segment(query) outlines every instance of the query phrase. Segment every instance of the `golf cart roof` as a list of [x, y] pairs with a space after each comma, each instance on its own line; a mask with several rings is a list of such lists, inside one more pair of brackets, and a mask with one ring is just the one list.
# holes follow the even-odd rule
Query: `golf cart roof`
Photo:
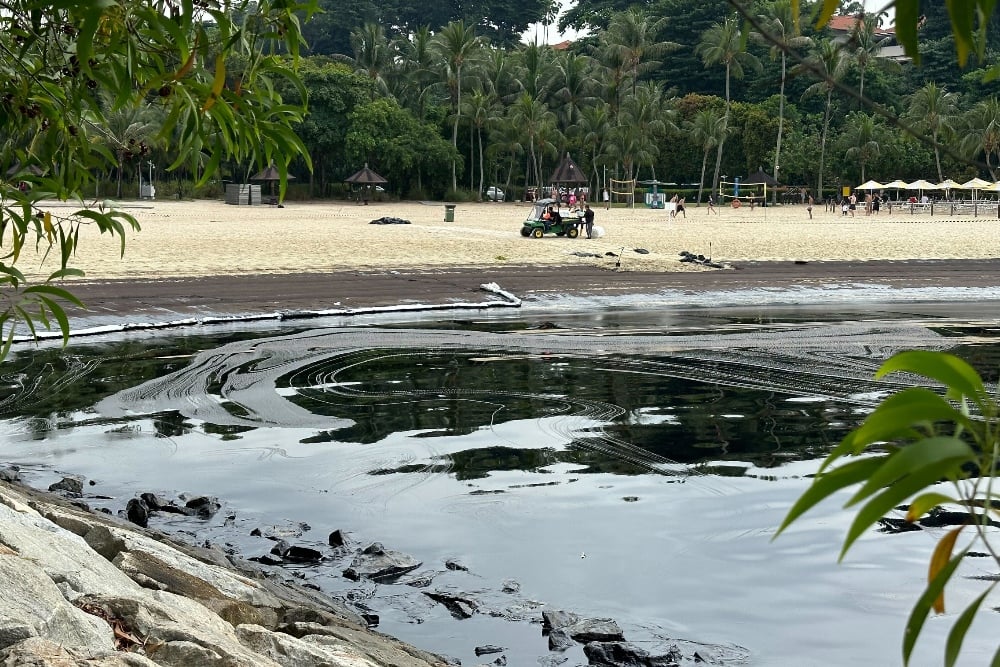
[[552, 204], [556, 204], [557, 200], [553, 198], [544, 198], [542, 199], [538, 199], [534, 201], [534, 206], [546, 206]]

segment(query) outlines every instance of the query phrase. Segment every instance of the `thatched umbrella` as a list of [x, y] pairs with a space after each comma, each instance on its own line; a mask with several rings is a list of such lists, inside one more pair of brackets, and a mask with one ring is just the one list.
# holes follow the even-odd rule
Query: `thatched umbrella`
[[[273, 183], [280, 180], [280, 173], [272, 162], [268, 167], [249, 179], [253, 181], [265, 181], [269, 183], [268, 188], [268, 192], [269, 196], [273, 196]], [[287, 180], [295, 180], [294, 176], [290, 174], [286, 175]]]
[[[387, 183], [388, 181], [370, 168], [366, 162], [363, 168], [345, 179], [345, 182], [360, 185], [364, 188], [369, 188], [375, 185]], [[368, 203], [367, 193], [364, 198], [364, 204]]]
[[567, 152], [551, 176], [549, 182], [556, 187], [555, 199], [560, 199], [558, 187], [561, 185], [578, 185], [590, 181], [583, 172], [570, 157]]

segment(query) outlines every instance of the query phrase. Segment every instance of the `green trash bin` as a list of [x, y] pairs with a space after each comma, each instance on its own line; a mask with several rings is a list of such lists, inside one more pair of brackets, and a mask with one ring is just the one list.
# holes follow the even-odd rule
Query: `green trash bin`
[[454, 213], [456, 206], [455, 204], [445, 204], [445, 213], [444, 222], [454, 222]]

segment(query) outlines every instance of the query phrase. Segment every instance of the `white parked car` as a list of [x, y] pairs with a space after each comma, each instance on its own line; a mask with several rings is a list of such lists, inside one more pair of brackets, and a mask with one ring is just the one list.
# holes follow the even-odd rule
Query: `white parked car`
[[505, 201], [505, 194], [503, 190], [499, 188], [494, 186], [490, 186], [485, 192], [485, 196], [491, 201]]

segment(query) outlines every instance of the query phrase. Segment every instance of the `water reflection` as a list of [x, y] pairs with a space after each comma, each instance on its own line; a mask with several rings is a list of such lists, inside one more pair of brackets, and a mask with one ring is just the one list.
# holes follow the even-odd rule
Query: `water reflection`
[[[114, 511], [138, 491], [213, 493], [227, 502], [236, 522], [177, 526], [250, 555], [269, 546], [247, 536], [256, 525], [304, 521], [323, 533], [301, 538], [323, 548], [324, 529], [345, 528], [359, 545], [376, 539], [424, 559], [436, 585], [475, 588], [498, 619], [477, 618], [458, 633], [442, 610], [414, 602], [412, 587], [359, 585], [339, 577], [345, 559], [334, 555], [307, 575], [331, 593], [362, 601], [384, 616], [384, 629], [421, 645], [473, 661], [472, 646], [510, 639], [509, 664], [534, 664], [548, 653], [543, 640], [503, 621], [537, 614], [530, 600], [621, 620], [635, 638], [667, 637], [734, 647], [771, 665], [803, 664], [796, 640], [821, 623], [839, 637], [860, 636], [869, 665], [895, 659], [893, 618], [904, 618], [908, 599], [880, 600], [878, 591], [910, 589], [923, 573], [926, 536], [881, 536], [867, 557], [872, 573], [853, 581], [833, 564], [844, 516], [834, 507], [772, 546], [769, 535], [815, 463], [887, 393], [914, 380], [903, 377], [876, 383], [870, 378], [881, 361], [900, 349], [949, 349], [995, 379], [1000, 359], [993, 329], [979, 324], [899, 318], [844, 321], [807, 315], [756, 317], [706, 314], [678, 329], [636, 314], [554, 317], [555, 328], [504, 320], [376, 327], [291, 330], [263, 335], [253, 331], [75, 344], [66, 353], [53, 348], [19, 352], [3, 369], [0, 403], [5, 418], [0, 443], [5, 459], [30, 466], [42, 484], [62, 470], [91, 477]], [[476, 584], [440, 567], [444, 558], [459, 556], [471, 566]], [[859, 659], [850, 647], [828, 647], [826, 664], [846, 664]], [[517, 577], [524, 595], [509, 599], [499, 596], [500, 582]], [[849, 591], [863, 611], [837, 595]]]

